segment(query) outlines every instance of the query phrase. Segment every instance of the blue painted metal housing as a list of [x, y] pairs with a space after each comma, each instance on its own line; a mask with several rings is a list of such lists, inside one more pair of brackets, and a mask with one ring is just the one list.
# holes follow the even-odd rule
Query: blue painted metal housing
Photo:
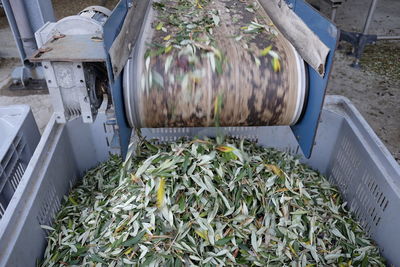
[[[330, 49], [325, 68], [326, 72], [323, 78], [314, 70], [308, 66], [308, 76], [309, 90], [304, 113], [299, 122], [291, 128], [305, 157], [310, 158], [318, 126], [319, 119], [323, 104], [329, 76], [332, 67], [334, 54], [338, 40], [339, 32], [334, 24], [328, 19], [323, 16], [303, 0], [287, 0], [288, 3], [292, 5], [294, 11], [308, 26]], [[113, 42], [117, 36], [121, 28], [128, 10], [130, 0], [122, 0], [113, 11], [107, 22], [104, 24], [104, 42], [107, 55], [107, 65], [108, 73], [119, 132], [119, 140], [121, 147], [121, 152], [123, 157], [126, 155], [132, 130], [128, 125], [126, 117], [123, 97], [122, 78], [122, 73], [117, 77], [113, 76], [110, 58], [109, 51]]]
[[322, 15], [303, 0], [287, 0], [288, 4], [292, 5], [294, 11], [321, 40], [330, 50], [326, 61], [325, 70], [325, 76], [321, 77], [315, 70], [308, 66], [307, 65], [309, 75], [308, 80], [309, 84], [308, 97], [303, 115], [297, 124], [291, 127], [294, 134], [305, 157], [310, 159], [318, 126], [320, 114], [322, 109], [326, 90], [330, 73], [333, 65], [334, 53], [336, 49], [339, 37], [339, 32], [335, 25], [328, 19]]
[[129, 4], [133, 1], [127, 0], [121, 0], [112, 13], [105, 24], [103, 29], [104, 35], [103, 39], [107, 57], [106, 58], [106, 62], [108, 75], [116, 117], [116, 121], [118, 126], [117, 131], [117, 137], [119, 137], [119, 142], [121, 149], [121, 154], [123, 158], [126, 155], [128, 148], [132, 131], [128, 124], [126, 117], [123, 97], [122, 74], [117, 77], [113, 76], [111, 61], [109, 51], [115, 39], [118, 35], [120, 31], [126, 16], [128, 10]]

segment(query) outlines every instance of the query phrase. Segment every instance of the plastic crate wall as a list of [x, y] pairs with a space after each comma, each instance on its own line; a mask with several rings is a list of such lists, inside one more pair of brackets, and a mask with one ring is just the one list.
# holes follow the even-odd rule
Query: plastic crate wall
[[11, 106], [0, 107], [0, 191], [0, 221], [4, 214], [11, 199], [19, 184], [36, 146], [39, 142], [40, 136], [37, 126], [30, 109], [29, 106], [21, 105], [15, 105]]
[[[339, 187], [348, 205], [378, 245], [390, 264], [400, 266], [400, 254], [397, 250], [400, 246], [400, 234], [397, 223], [400, 219], [399, 209], [400, 205], [400, 168], [379, 139], [351, 103], [346, 98], [329, 96], [326, 100], [320, 123], [312, 156], [308, 159], [301, 158], [303, 162], [318, 170]], [[55, 124], [54, 116], [48, 125], [16, 192], [0, 224], [0, 266], [35, 266], [36, 260], [41, 258], [45, 249], [47, 232], [39, 225], [51, 223], [63, 197], [84, 172], [108, 157], [108, 145], [107, 138], [111, 137], [111, 133], [103, 129], [106, 118], [99, 116], [94, 124], [85, 124], [80, 120], [71, 121], [64, 125]], [[223, 129], [231, 136], [256, 140], [263, 145], [302, 155], [296, 140], [288, 127], [232, 127]], [[143, 129], [142, 134], [148, 138], [155, 138], [160, 142], [168, 142], [184, 136], [191, 137], [215, 136], [216, 128], [184, 128], [182, 129]]]

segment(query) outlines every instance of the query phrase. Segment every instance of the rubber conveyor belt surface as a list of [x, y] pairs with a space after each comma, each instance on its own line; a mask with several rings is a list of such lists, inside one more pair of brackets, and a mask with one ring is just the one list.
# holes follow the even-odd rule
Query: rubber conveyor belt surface
[[124, 95], [126, 111], [131, 127], [156, 127], [239, 126], [292, 125], [296, 123], [301, 114], [307, 89], [304, 63], [294, 48], [275, 27], [265, 11], [257, 1], [253, 5], [240, 1], [217, 0], [212, 2], [180, 0], [174, 1], [163, 0], [158, 2], [154, 2], [145, 19], [138, 42], [124, 70]]

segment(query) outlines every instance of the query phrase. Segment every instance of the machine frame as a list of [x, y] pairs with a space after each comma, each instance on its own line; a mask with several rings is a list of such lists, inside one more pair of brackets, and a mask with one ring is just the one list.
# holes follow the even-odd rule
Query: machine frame
[[[334, 55], [338, 42], [339, 36], [339, 32], [335, 25], [327, 18], [322, 15], [303, 0], [287, 0], [289, 6], [308, 26], [321, 40], [325, 45], [329, 47], [330, 51], [326, 60], [325, 75], [322, 77], [313, 69], [307, 65], [308, 73], [308, 82], [309, 86], [308, 97], [305, 103], [305, 108], [302, 116], [297, 124], [291, 127], [293, 133], [305, 157], [310, 159], [314, 143], [315, 137], [324, 100], [328, 81], [332, 67]], [[132, 130], [129, 126], [126, 117], [123, 96], [123, 81], [121, 72], [114, 74], [112, 70], [112, 61], [110, 53], [111, 48], [121, 30], [130, 8], [135, 8], [138, 0], [122, 0], [116, 7], [104, 26], [104, 43], [107, 55], [106, 58], [107, 68], [116, 116], [116, 121], [118, 128], [119, 141], [121, 145], [121, 152], [124, 157], [127, 151]], [[132, 47], [135, 45], [135, 39], [125, 41], [130, 43]], [[130, 38], [128, 34], [126, 38]]]

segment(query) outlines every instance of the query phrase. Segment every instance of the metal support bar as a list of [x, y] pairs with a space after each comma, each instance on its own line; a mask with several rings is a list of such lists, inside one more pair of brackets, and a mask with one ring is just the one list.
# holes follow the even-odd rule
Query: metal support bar
[[21, 38], [22, 43], [26, 56], [30, 56], [37, 48], [36, 43], [34, 37], [34, 33], [29, 21], [25, 6], [22, 0], [15, 0], [9, 2], [12, 10], [19, 33], [19, 38]]
[[348, 42], [353, 46], [353, 50], [351, 54], [355, 57], [355, 59], [351, 65], [351, 66], [355, 68], [359, 68], [360, 66], [360, 59], [366, 45], [370, 44], [374, 44], [377, 40], [377, 36], [375, 35], [365, 35], [361, 33], [353, 32], [349, 32], [341, 30], [340, 35], [340, 41], [344, 41]]
[[26, 8], [33, 31], [35, 32], [41, 28], [46, 22], [54, 22], [56, 21], [52, 4], [52, 0], [24, 0]]
[[331, 16], [331, 21], [334, 22], [335, 22], [337, 12], [337, 8], [339, 7], [336, 6], [334, 7], [332, 7]]
[[28, 58], [37, 48], [36, 42], [34, 36], [34, 32], [44, 25], [48, 21], [55, 21], [51, 0], [0, 0], [2, 3], [17, 46], [22, 65], [15, 68], [12, 73], [13, 85], [9, 88], [14, 89], [28, 89], [28, 87], [34, 89], [45, 89], [45, 84], [43, 80], [43, 73], [40, 64], [34, 64], [29, 62]]
[[22, 40], [21, 40], [18, 28], [14, 14], [10, 4], [9, 0], [2, 0], [3, 7], [9, 24], [11, 30], [13, 34], [20, 57], [22, 64], [27, 56], [23, 47]]
[[349, 32], [341, 30], [340, 39], [341, 40], [348, 42], [353, 46], [353, 50], [351, 54], [355, 57], [355, 58], [351, 66], [356, 68], [360, 68], [360, 60], [361, 56], [364, 51], [366, 45], [373, 44], [379, 40], [400, 40], [400, 36], [379, 36], [371, 34], [368, 34], [372, 19], [377, 6], [378, 0], [372, 0], [369, 8], [367, 17], [364, 26], [362, 33], [354, 32]]
[[367, 18], [365, 22], [363, 32], [361, 32], [365, 35], [367, 34], [370, 26], [373, 15], [375, 11], [378, 0], [372, 0], [368, 13]]
[[396, 36], [377, 36], [377, 40], [400, 40], [400, 35]]

